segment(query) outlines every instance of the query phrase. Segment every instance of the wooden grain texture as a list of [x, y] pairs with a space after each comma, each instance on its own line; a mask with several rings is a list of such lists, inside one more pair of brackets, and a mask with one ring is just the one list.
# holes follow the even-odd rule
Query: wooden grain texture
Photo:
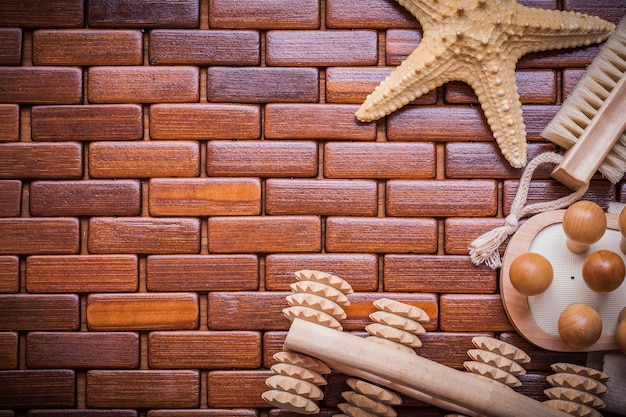
[[23, 104], [77, 104], [81, 102], [82, 96], [82, 72], [80, 68], [60, 67], [0, 67], [0, 94], [2, 101]]
[[18, 2], [4, 2], [0, 3], [0, 26], [11, 27], [42, 27], [46, 28], [65, 27], [81, 27], [84, 23], [84, 2], [81, 0], [53, 0], [42, 2], [35, 0], [26, 0]]
[[390, 2], [381, 2], [374, 0], [364, 0], [357, 2], [346, 0], [328, 0], [326, 11], [326, 25], [330, 28], [372, 28], [384, 30], [391, 28], [413, 28], [418, 27], [418, 23], [414, 17], [405, 9], [396, 3]]
[[107, 140], [139, 140], [143, 134], [142, 108], [138, 105], [110, 104], [111, 105], [45, 106], [34, 106], [31, 111], [31, 135], [34, 140], [45, 141], [65, 141], [70, 140], [74, 141]]
[[492, 295], [476, 294], [477, 295], [459, 294], [446, 294], [441, 296], [440, 303], [440, 329], [444, 331], [460, 332], [501, 331], [510, 331], [514, 330], [504, 310], [500, 296], [496, 294]]
[[197, 28], [199, 23], [199, 2], [192, 0], [181, 0], [174, 2], [163, 0], [152, 0], [140, 3], [136, 3], [131, 0], [89, 0], [87, 13], [88, 25], [95, 28], [112, 28], [125, 27], [148, 28]]
[[19, 258], [16, 256], [0, 256], [0, 293], [18, 293], [20, 285], [19, 281], [20, 277], [19, 273]]
[[288, 307], [285, 297], [291, 292], [252, 292], [248, 291], [242, 292], [209, 292], [208, 329], [225, 331], [238, 329], [255, 331], [266, 330], [287, 330], [290, 324], [289, 320], [282, 315], [282, 309]]
[[0, 28], [0, 65], [19, 65], [21, 62], [22, 36], [22, 30], [18, 28]]
[[87, 301], [87, 323], [90, 329], [100, 331], [168, 330], [191, 330], [197, 328], [199, 309], [197, 295], [193, 293], [167, 293], [159, 294], [139, 293], [135, 294], [129, 293], [120, 293], [118, 294], [89, 294]]
[[223, 370], [209, 372], [207, 382], [208, 398], [208, 402], [211, 407], [221, 408], [238, 407], [265, 407], [267, 403], [261, 398], [261, 394], [268, 389], [264, 382], [273, 373], [265, 370], [251, 371], [241, 371], [235, 370], [231, 371]]
[[29, 410], [28, 415], [35, 417], [61, 417], [65, 416], [80, 417], [138, 417], [138, 412], [134, 410], [128, 410], [114, 409], [110, 410], [100, 409], [56, 409], [58, 410], [50, 409], [39, 409], [35, 410]]
[[0, 180], [0, 217], [15, 217], [20, 215], [21, 205], [22, 182], [18, 180]]
[[[504, 219], [490, 218], [450, 218], [445, 220], [444, 233], [445, 254], [456, 255], [469, 255], [469, 244], [474, 240], [483, 234], [491, 230], [504, 224]], [[506, 242], [503, 245], [505, 248]]]
[[233, 65], [237, 66], [246, 65], [258, 65], [260, 61], [260, 32], [252, 30], [239, 30], [235, 31], [227, 30], [197, 30], [155, 29], [150, 32], [149, 53], [149, 61], [151, 65]]
[[245, 0], [212, 0], [209, 7], [209, 23], [211, 27], [223, 29], [251, 28], [258, 29], [317, 29], [320, 24], [320, 5], [318, 1], [304, 0], [280, 0], [276, 1], [251, 3]]
[[[550, 373], [554, 372], [551, 367], [555, 360], [554, 352], [539, 347], [529, 342], [516, 332], [504, 332], [499, 335], [500, 339], [517, 347], [527, 353], [532, 358], [530, 363], [523, 365], [527, 371]], [[587, 354], [583, 352], [559, 352], [559, 361], [561, 362], [581, 365], [586, 367]]]
[[152, 291], [229, 291], [244, 290], [253, 291], [259, 288], [259, 261], [257, 255], [237, 254], [235, 255], [152, 255], [147, 258], [146, 265], [146, 281], [148, 289]]
[[83, 153], [80, 143], [71, 142], [55, 143], [24, 143], [20, 142], [4, 144], [0, 149], [0, 179], [77, 179], [81, 177], [83, 172], [82, 159]]
[[19, 113], [19, 105], [15, 104], [0, 104], [0, 142], [6, 142], [17, 141], [19, 138], [19, 122], [20, 118]]
[[139, 335], [135, 333], [107, 332], [96, 333], [80, 332], [32, 332], [27, 335], [26, 342], [26, 358], [27, 366], [34, 369], [43, 368], [59, 368], [82, 369], [96, 368], [101, 369], [131, 369], [139, 366]]
[[[169, 410], [165, 409], [148, 411], [147, 415], [150, 417], [258, 417], [258, 411], [253, 409], [238, 409], [230, 408], [228, 409], [206, 409], [184, 410]], [[284, 410], [276, 409], [276, 411], [286, 411]]]
[[49, 254], [56, 255], [77, 253], [79, 249], [79, 220], [75, 218], [57, 218], [0, 218], [0, 255], [37, 254]]
[[77, 295], [10, 294], [12, 295], [0, 295], [0, 330], [13, 330], [70, 331], [77, 330], [79, 325], [79, 299]]
[[0, 370], [16, 369], [18, 366], [18, 332], [0, 332]]
[[37, 255], [26, 258], [26, 289], [33, 293], [82, 293], [99, 292], [136, 291], [138, 287], [138, 275], [139, 271], [137, 255], [78, 255], [56, 256]]
[[254, 331], [203, 331], [199, 332], [153, 332], [148, 335], [148, 357], [151, 368], [158, 369], [223, 369], [227, 368], [256, 369], [261, 365], [261, 333]]
[[16, 408], [39, 408], [43, 407], [50, 408], [74, 407], [76, 399], [76, 384], [74, 371], [68, 370], [13, 370], [0, 372], [0, 407], [7, 409]]
[[415, 29], [391, 29], [386, 31], [385, 42], [385, 64], [391, 66], [397, 66], [418, 46], [422, 39], [422, 31]]

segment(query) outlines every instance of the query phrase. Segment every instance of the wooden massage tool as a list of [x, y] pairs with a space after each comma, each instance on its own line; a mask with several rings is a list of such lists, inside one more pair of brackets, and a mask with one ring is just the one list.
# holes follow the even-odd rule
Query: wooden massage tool
[[263, 398], [274, 406], [303, 414], [317, 414], [320, 409], [316, 402], [323, 398], [323, 391], [319, 388], [327, 382], [322, 375], [333, 369], [349, 376], [347, 382], [352, 390], [342, 395], [347, 402], [339, 405], [343, 416], [396, 416], [393, 405], [399, 405], [399, 393], [465, 416], [568, 417], [563, 411], [525, 396], [511, 389], [520, 383], [516, 376], [525, 373], [521, 365], [529, 360], [526, 354], [513, 346], [492, 338], [478, 337], [473, 340], [475, 347], [468, 354], [472, 360], [463, 364], [470, 372], [460, 371], [419, 356], [413, 348], [421, 346], [418, 335], [423, 333], [421, 323], [429, 319], [421, 309], [388, 299], [376, 300], [375, 305], [378, 310], [370, 316], [374, 322], [367, 326], [369, 337], [362, 337], [342, 331], [341, 320], [346, 316], [342, 307], [347, 305], [347, 295], [352, 292], [350, 285], [340, 278], [323, 272], [303, 270], [295, 273], [298, 281], [290, 286], [295, 293], [286, 297], [290, 306], [283, 311], [292, 322], [284, 344], [285, 351], [275, 355], [278, 363], [271, 368], [277, 374], [268, 378], [266, 382], [270, 389], [262, 394]]

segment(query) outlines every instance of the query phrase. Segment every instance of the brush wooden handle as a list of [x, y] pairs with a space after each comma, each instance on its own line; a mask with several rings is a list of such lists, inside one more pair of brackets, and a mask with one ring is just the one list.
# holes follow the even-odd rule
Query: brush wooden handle
[[574, 146], [567, 151], [562, 162], [558, 165], [552, 173], [552, 177], [556, 179], [571, 189], [575, 190], [588, 183], [613, 147], [626, 128], [626, 77], [622, 77], [600, 108]]

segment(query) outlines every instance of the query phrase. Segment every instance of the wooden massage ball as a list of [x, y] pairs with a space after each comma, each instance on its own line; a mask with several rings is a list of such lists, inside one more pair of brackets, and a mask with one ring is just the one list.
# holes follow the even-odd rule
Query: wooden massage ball
[[583, 349], [592, 345], [598, 340], [602, 333], [602, 321], [598, 313], [591, 307], [585, 304], [579, 303], [572, 303], [561, 314], [558, 321], [558, 331], [563, 341], [572, 347], [578, 349]]
[[626, 307], [622, 309], [619, 315], [618, 320], [619, 323], [616, 332], [616, 338], [618, 346], [621, 351], [626, 354]]
[[509, 276], [511, 283], [517, 291], [526, 296], [532, 296], [540, 294], [549, 288], [553, 279], [553, 269], [551, 264], [547, 258], [537, 253], [527, 252], [516, 257], [510, 265]]
[[626, 254], [626, 208], [624, 208], [621, 212], [619, 218], [619, 228], [621, 232], [622, 235], [620, 247], [621, 251]]
[[592, 290], [596, 292], [610, 292], [618, 289], [624, 280], [626, 273], [626, 266], [621, 256], [614, 252], [609, 250], [599, 250], [589, 255], [585, 260], [582, 267], [582, 276], [587, 286]]
[[593, 243], [597, 242], [605, 233], [607, 226], [607, 222], [606, 215], [600, 206], [593, 202], [589, 201], [578, 201], [570, 206], [566, 211], [563, 218], [562, 224], [566, 237], [566, 244], [569, 250], [575, 253], [582, 253], [588, 250], [589, 246]]

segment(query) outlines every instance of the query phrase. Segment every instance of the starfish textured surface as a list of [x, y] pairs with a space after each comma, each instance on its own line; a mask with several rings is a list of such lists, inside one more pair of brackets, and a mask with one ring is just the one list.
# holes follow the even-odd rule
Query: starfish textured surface
[[423, 28], [423, 37], [418, 47], [367, 98], [355, 115], [360, 121], [372, 121], [388, 115], [416, 98], [445, 83], [453, 80], [464, 81], [472, 87], [477, 96], [494, 137], [507, 161], [515, 168], [525, 167], [527, 157], [526, 131], [515, 76], [516, 62], [526, 53], [552, 49], [568, 48], [601, 42], [608, 37], [614, 28], [613, 24], [599, 18], [579, 13], [526, 7], [512, 0], [397, 0], [400, 4], [415, 16]]

